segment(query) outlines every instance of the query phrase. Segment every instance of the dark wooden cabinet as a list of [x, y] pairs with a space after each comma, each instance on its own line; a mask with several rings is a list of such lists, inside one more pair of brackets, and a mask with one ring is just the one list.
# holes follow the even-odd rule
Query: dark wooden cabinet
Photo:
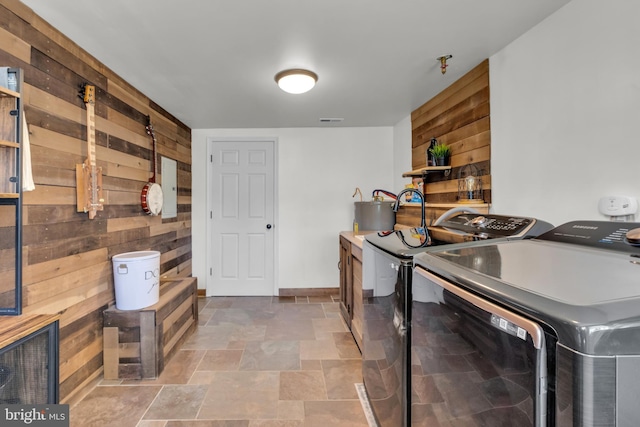
[[362, 287], [362, 248], [356, 243], [352, 243], [349, 239], [340, 234], [340, 260], [339, 264], [340, 272], [340, 305], [341, 313], [347, 325], [351, 331], [358, 346], [361, 348], [362, 344], [363, 318], [363, 304], [365, 296]]
[[364, 309], [363, 305], [366, 297], [364, 290], [363, 292], [362, 275], [363, 266], [362, 259], [362, 249], [354, 244], [351, 245], [351, 271], [352, 293], [352, 314], [351, 331], [360, 349], [362, 349], [362, 342], [364, 319]]

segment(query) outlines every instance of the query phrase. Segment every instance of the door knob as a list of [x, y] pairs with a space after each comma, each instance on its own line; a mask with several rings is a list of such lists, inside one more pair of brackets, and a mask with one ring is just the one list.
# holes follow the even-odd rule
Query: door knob
[[267, 224], [266, 227], [267, 229], [271, 229], [272, 227], [272, 225], [271, 224]]

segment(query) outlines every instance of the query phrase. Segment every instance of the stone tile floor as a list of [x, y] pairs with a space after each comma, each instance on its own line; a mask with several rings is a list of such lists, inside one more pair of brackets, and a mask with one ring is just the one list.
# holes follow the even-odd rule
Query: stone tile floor
[[160, 376], [153, 380], [103, 381], [70, 408], [71, 426], [164, 427], [346, 427], [369, 426], [354, 384], [362, 382], [360, 353], [351, 335], [340, 316], [336, 297], [213, 297], [200, 299], [199, 326], [170, 360]]

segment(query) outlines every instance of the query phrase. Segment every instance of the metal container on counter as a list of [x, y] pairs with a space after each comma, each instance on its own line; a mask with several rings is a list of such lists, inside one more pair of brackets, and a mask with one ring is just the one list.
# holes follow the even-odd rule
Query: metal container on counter
[[394, 201], [374, 200], [370, 201], [355, 202], [355, 221], [358, 225], [358, 229], [361, 231], [376, 231], [393, 230], [396, 220], [396, 214], [393, 210]]

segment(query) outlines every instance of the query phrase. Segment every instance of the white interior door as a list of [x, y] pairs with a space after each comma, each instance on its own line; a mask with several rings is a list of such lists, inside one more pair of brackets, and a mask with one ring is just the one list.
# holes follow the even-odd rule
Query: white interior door
[[210, 141], [210, 175], [209, 195], [211, 240], [209, 266], [210, 278], [207, 282], [207, 295], [218, 296], [262, 296], [275, 294], [275, 235], [275, 190], [275, 140], [266, 141]]

